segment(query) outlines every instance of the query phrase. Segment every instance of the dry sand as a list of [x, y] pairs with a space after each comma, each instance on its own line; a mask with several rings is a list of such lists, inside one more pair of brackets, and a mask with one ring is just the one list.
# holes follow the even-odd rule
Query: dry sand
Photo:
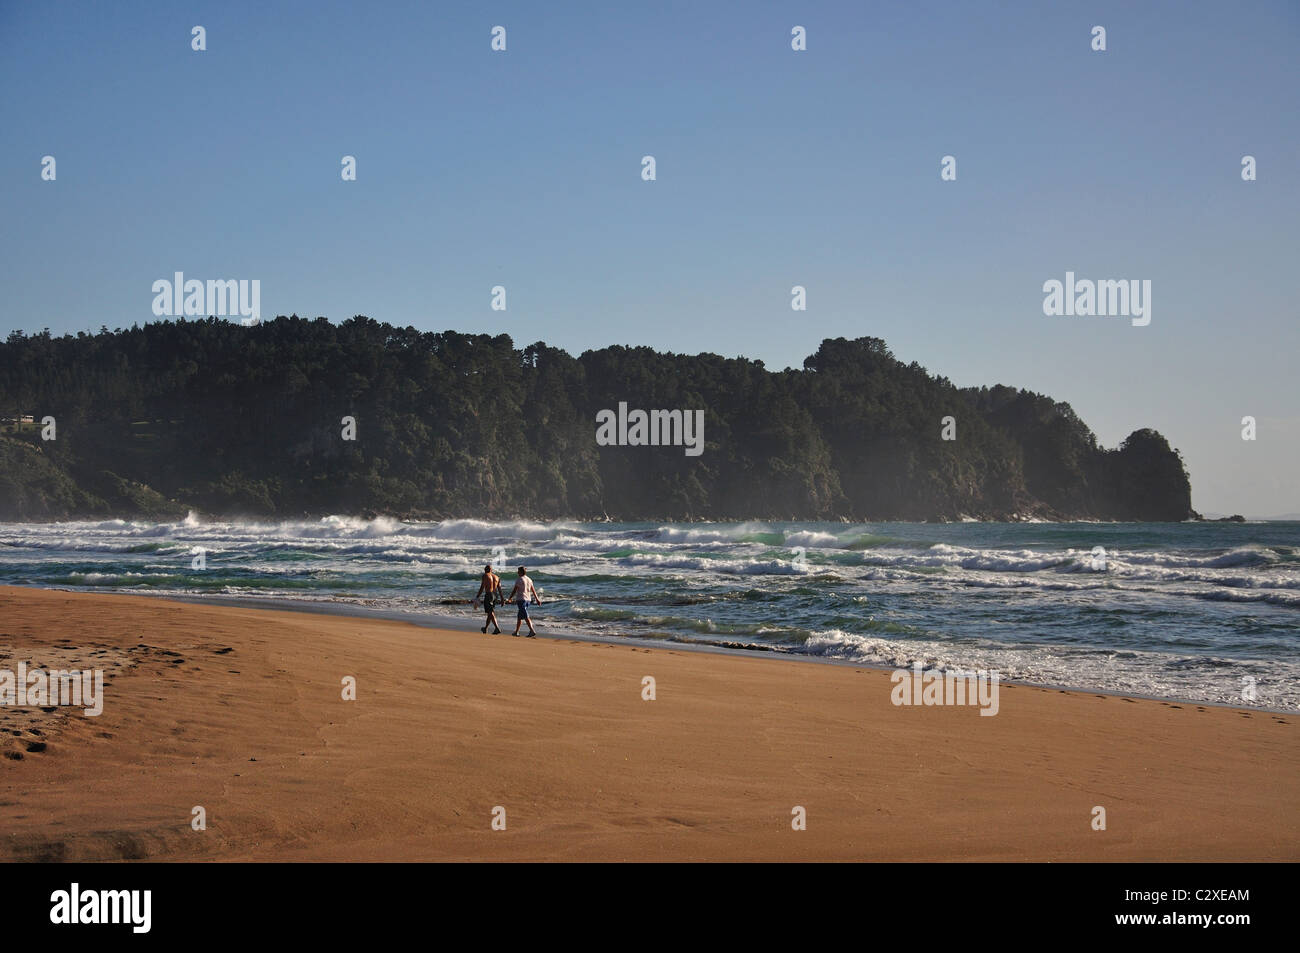
[[[998, 716], [982, 718], [974, 707], [894, 707], [888, 672], [789, 661], [437, 630], [400, 622], [178, 603], [152, 598], [0, 587], [0, 667], [103, 668], [107, 677], [103, 715], [87, 718], [78, 710], [0, 709], [0, 857], [9, 860], [1300, 860], [1300, 736], [1296, 716], [1003, 685]], [[357, 679], [357, 700], [342, 700], [342, 678]], [[1092, 830], [1093, 806], [1106, 808], [1107, 830]], [[191, 830], [193, 807], [206, 809], [207, 830]], [[793, 807], [806, 808], [807, 830], [792, 830]], [[642, 678], [656, 679], [656, 700], [642, 700]], [[506, 830], [491, 829], [497, 806], [505, 808]]]

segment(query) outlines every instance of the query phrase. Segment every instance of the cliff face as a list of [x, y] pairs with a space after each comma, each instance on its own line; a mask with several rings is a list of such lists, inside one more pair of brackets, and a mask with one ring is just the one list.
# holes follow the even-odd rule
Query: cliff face
[[[878, 338], [826, 340], [801, 370], [767, 371], [761, 362], [613, 347], [573, 356], [540, 343], [517, 350], [507, 336], [418, 333], [357, 317], [340, 325], [291, 317], [249, 328], [219, 320], [163, 322], [113, 332], [63, 337], [12, 335], [0, 348], [0, 416], [55, 416], [58, 437], [45, 442], [34, 428], [0, 439], [0, 519], [43, 519], [102, 514], [168, 517], [189, 507], [222, 515], [279, 516], [349, 512], [420, 517], [682, 519], [1002, 519], [1018, 517], [1179, 520], [1191, 517], [1190, 486], [1180, 457], [1157, 432], [1139, 429], [1117, 450], [1104, 450], [1066, 403], [1004, 386], [961, 390], [917, 365], [898, 362]], [[672, 422], [675, 445], [643, 446], [636, 411], [682, 411]]]
[[1116, 451], [1099, 448], [1093, 434], [1066, 403], [1057, 402], [1045, 396], [1006, 387], [964, 389], [963, 394], [988, 423], [1011, 438], [1021, 450], [1026, 491], [1052, 514], [1062, 517], [1160, 521], [1179, 521], [1197, 516], [1191, 508], [1191, 486], [1181, 457], [1160, 434], [1147, 428], [1133, 432]]

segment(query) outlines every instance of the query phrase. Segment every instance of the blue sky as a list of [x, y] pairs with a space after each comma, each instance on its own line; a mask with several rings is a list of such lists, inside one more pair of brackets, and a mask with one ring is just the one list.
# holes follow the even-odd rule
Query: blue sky
[[[577, 352], [614, 343], [757, 357], [773, 368], [799, 366], [826, 336], [882, 336], [897, 355], [963, 385], [1008, 383], [1067, 399], [1109, 447], [1140, 426], [1159, 428], [1186, 456], [1197, 509], [1264, 516], [1300, 511], [1300, 308], [1292, 277], [1300, 245], [1300, 7], [1294, 3], [864, 3], [62, 4], [0, 1], [1, 330], [79, 331], [153, 320], [151, 283], [178, 270], [193, 278], [260, 278], [263, 314], [358, 315], [429, 330], [507, 331], [519, 345], [541, 340]], [[1043, 315], [1043, 281], [1077, 276], [1152, 280], [1152, 321]], [[807, 287], [808, 311], [790, 311], [790, 288]], [[940, 181], [940, 157], [957, 157], [957, 181]], [[1241, 156], [1257, 157], [1258, 181], [1241, 181]], [[490, 288], [507, 287], [508, 311], [490, 310]], [[506, 26], [508, 51], [490, 51], [490, 29]], [[1258, 418], [1258, 441], [1240, 440], [1242, 416]], [[340, 180], [343, 155], [357, 157], [357, 182]], [[789, 49], [793, 25], [807, 27], [808, 50]], [[57, 158], [57, 181], [40, 180], [41, 156]], [[642, 182], [640, 158], [656, 157], [658, 181]], [[207, 51], [190, 50], [193, 25], [207, 28]], [[1107, 51], [1090, 50], [1090, 30], [1106, 27]]]

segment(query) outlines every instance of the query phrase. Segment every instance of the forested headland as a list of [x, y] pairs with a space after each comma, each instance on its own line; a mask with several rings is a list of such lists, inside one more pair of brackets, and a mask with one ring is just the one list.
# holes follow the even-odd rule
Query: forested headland
[[[1137, 429], [1118, 448], [1104, 449], [1067, 403], [1009, 386], [959, 388], [915, 363], [902, 363], [876, 337], [825, 340], [800, 369], [770, 370], [757, 360], [614, 346], [572, 355], [539, 342], [519, 349], [507, 335], [421, 332], [358, 316], [340, 324], [294, 316], [247, 327], [224, 319], [180, 320], [59, 337], [14, 332], [0, 347], [0, 519], [15, 521], [101, 516], [171, 518], [193, 510], [212, 515], [286, 518], [337, 513], [413, 518], [687, 520], [793, 519], [814, 520], [1070, 519], [1181, 520], [1192, 517], [1189, 480], [1180, 455], [1155, 430]], [[600, 446], [595, 439], [597, 414], [624, 402], [632, 408], [704, 410], [704, 452], [690, 457], [678, 446]], [[355, 420], [355, 439], [345, 439], [344, 417]]]

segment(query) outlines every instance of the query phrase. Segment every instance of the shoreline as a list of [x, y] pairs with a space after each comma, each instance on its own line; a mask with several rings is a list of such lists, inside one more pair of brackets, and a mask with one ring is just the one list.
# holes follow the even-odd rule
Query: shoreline
[[[480, 634], [477, 626], [463, 617], [435, 612], [412, 613], [335, 601], [297, 599], [290, 597], [154, 592], [107, 592], [101, 589], [83, 589], [33, 586], [29, 588], [60, 592], [135, 596], [176, 601], [196, 605], [217, 605], [258, 610], [294, 612], [381, 620], [408, 623], [421, 628]], [[749, 658], [755, 658], [856, 668], [893, 673], [897, 667], [874, 663], [785, 651], [778, 647], [731, 645], [712, 643], [564, 631], [548, 626], [545, 632], [539, 624], [537, 638], [593, 644], [605, 644]], [[1000, 684], [1022, 687], [1231, 709], [1242, 709], [1280, 715], [1300, 715], [1293, 709], [1192, 699], [1175, 695], [1156, 695], [1075, 684], [1039, 682], [1001, 677]], [[503, 627], [502, 637], [510, 637]]]
[[[762, 657], [562, 639], [513, 639], [357, 616], [195, 604], [153, 597], [0, 586], [0, 669], [19, 663], [106, 671], [103, 715], [0, 707], [0, 856], [7, 860], [176, 861], [327, 860], [1127, 861], [1300, 860], [1300, 727], [1295, 716], [1003, 684], [997, 717], [983, 717], [971, 706], [895, 706], [886, 672], [849, 665], [763, 665]], [[340, 678], [357, 678], [356, 701], [340, 698]], [[506, 831], [490, 827], [496, 806], [509, 813]], [[806, 830], [792, 830], [792, 808], [807, 810]], [[206, 830], [191, 829], [191, 811], [206, 811]], [[1096, 807], [1107, 811], [1106, 830], [1091, 827]], [[656, 679], [657, 698], [643, 698], [646, 676]]]
[[[595, 525], [626, 523], [700, 525], [733, 525], [789, 523], [852, 526], [891, 525], [948, 525], [969, 523], [988, 525], [1147, 525], [1300, 523], [1298, 518], [1217, 516], [1196, 515], [1177, 520], [1112, 519], [1096, 517], [1073, 517], [1049, 518], [1024, 514], [1018, 520], [964, 515], [957, 518], [900, 519], [892, 518], [875, 519], [838, 516], [799, 518], [776, 517], [710, 518], [665, 517], [634, 519], [562, 516], [513, 515], [498, 517], [503, 522], [588, 523]], [[401, 523], [432, 524], [465, 518], [453, 515], [401, 514], [375, 511], [341, 512], [334, 510], [256, 515], [246, 513], [232, 514], [202, 511], [193, 505], [181, 504], [184, 515], [179, 512], [95, 513], [70, 514], [50, 517], [0, 519], [0, 525], [42, 525], [120, 520], [127, 521], [182, 522], [190, 518], [205, 522], [278, 521], [316, 521], [333, 517], [369, 520], [385, 519]]]

